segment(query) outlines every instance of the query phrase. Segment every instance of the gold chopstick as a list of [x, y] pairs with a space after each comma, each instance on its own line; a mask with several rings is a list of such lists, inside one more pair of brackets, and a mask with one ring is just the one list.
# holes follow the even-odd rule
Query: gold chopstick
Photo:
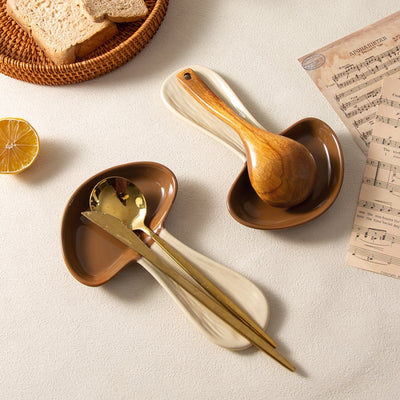
[[210, 280], [197, 269], [180, 253], [159, 236], [152, 237], [167, 253], [170, 257], [190, 275], [201, 287], [238, 318], [257, 334], [269, 342], [273, 347], [277, 346], [275, 342], [257, 323], [223, 292]]
[[180, 274], [165, 262], [153, 251], [132, 231], [118, 219], [110, 215], [94, 211], [81, 212], [87, 219], [99, 226], [152, 263], [200, 302], [240, 334], [250, 341], [254, 345], [277, 361], [292, 372], [295, 372], [295, 367], [272, 346], [265, 338], [261, 337], [239, 318], [230, 312], [217, 301]]

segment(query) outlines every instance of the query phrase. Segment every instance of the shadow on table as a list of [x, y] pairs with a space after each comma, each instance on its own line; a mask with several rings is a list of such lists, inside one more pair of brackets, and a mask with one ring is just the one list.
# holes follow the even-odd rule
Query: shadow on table
[[303, 225], [297, 227], [281, 230], [266, 232], [266, 236], [272, 234], [278, 236], [280, 240], [296, 242], [314, 243], [329, 242], [333, 243], [345, 236], [349, 236], [353, 222], [358, 200], [366, 158], [361, 151], [356, 145], [348, 132], [344, 132], [338, 135], [341, 145], [344, 157], [344, 179], [341, 190], [336, 200], [330, 208], [323, 214], [317, 218]]
[[72, 148], [70, 143], [64, 143], [57, 141], [49, 141], [45, 139], [41, 139], [40, 144], [40, 151], [36, 160], [28, 169], [17, 175], [18, 179], [28, 184], [35, 185], [50, 179], [57, 175], [65, 167], [72, 162], [76, 155], [76, 150]]
[[114, 89], [118, 86], [125, 86], [128, 82], [132, 82], [136, 81], [140, 82], [160, 73], [160, 71], [165, 71], [165, 77], [178, 68], [175, 63], [182, 63], [178, 60], [183, 60], [187, 59], [186, 53], [190, 54], [203, 37], [202, 32], [207, 29], [210, 20], [209, 15], [215, 15], [216, 9], [221, 6], [213, 0], [206, 0], [191, 2], [189, 7], [187, 0], [175, 0], [169, 2], [168, 10], [162, 23], [156, 34], [140, 53], [127, 63], [118, 68], [118, 69], [92, 81], [85, 83], [91, 85], [92, 83], [98, 85], [101, 79], [101, 85], [110, 86]]

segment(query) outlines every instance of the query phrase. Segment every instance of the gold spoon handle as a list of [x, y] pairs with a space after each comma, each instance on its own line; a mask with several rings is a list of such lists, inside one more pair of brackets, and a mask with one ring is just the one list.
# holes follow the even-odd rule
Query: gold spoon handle
[[179, 273], [165, 262], [153, 251], [131, 230], [122, 222], [117, 218], [110, 215], [95, 211], [81, 212], [87, 219], [99, 226], [107, 232], [135, 251], [162, 271], [201, 303], [254, 345], [280, 363], [294, 373], [295, 367], [273, 347], [266, 340], [261, 337], [219, 303]]
[[180, 253], [176, 249], [163, 239], [151, 230], [144, 226], [144, 232], [147, 234], [185, 271], [207, 292], [212, 296], [223, 306], [237, 317], [258, 335], [269, 342], [273, 347], [277, 346], [273, 339], [246, 313], [211, 281], [196, 268]]

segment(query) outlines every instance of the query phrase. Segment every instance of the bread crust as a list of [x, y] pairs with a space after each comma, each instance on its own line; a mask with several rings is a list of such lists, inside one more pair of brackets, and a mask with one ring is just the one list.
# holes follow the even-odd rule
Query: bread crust
[[106, 19], [117, 23], [130, 22], [135, 22], [147, 16], [148, 10], [144, 0], [77, 0], [85, 10], [92, 16], [95, 21], [102, 21]]
[[[87, 26], [87, 32], [82, 34], [81, 32], [75, 32], [76, 25], [65, 23], [65, 29], [71, 31], [61, 31], [58, 38], [54, 36], [49, 28], [53, 23], [48, 19], [44, 19], [48, 15], [42, 15], [46, 10], [35, 8], [37, 1], [19, 0], [7, 0], [6, 7], [8, 14], [17, 22], [20, 27], [30, 35], [51, 61], [58, 65], [67, 64], [75, 62], [77, 57], [84, 57], [98, 47], [114, 36], [118, 31], [117, 27], [112, 21], [95, 22], [83, 9], [75, 10], [74, 8], [74, 13], [81, 16], [82, 20]], [[65, 13], [67, 14], [69, 7], [78, 7], [75, 0], [65, 1], [66, 7]], [[66, 15], [66, 19], [71, 18], [71, 15]], [[56, 19], [53, 24], [58, 24]], [[35, 13], [35, 17], [31, 17]]]

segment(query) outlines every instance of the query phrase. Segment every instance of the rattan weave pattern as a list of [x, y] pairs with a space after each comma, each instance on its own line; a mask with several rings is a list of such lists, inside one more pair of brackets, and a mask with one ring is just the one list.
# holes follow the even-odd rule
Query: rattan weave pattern
[[145, 0], [149, 10], [149, 14], [145, 20], [132, 23], [118, 24], [119, 32], [116, 36], [84, 58], [77, 60], [74, 64], [56, 65], [46, 58], [43, 52], [35, 43], [32, 38], [19, 27], [8, 15], [5, 6], [7, 0], [0, 0], [0, 72], [13, 78], [32, 83], [46, 85], [63, 85], [87, 81], [112, 71], [135, 57], [148, 43], [157, 31], [163, 20], [167, 10], [169, 0]]

